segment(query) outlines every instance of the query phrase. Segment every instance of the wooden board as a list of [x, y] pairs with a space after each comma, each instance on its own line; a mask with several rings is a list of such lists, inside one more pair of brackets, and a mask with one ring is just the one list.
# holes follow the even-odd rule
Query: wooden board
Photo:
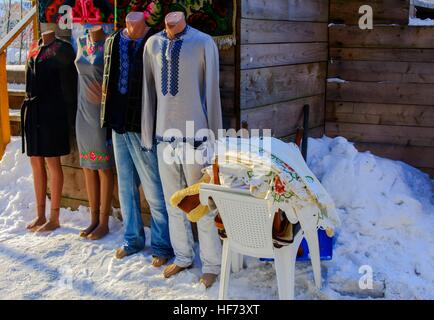
[[241, 70], [241, 109], [245, 109], [268, 105], [277, 103], [315, 95], [323, 94], [325, 89], [325, 80], [326, 70], [325, 63], [313, 63], [309, 64], [305, 64], [246, 70]]
[[332, 136], [343, 136], [352, 141], [359, 142], [384, 143], [411, 146], [434, 147], [434, 131], [432, 128], [403, 126], [375, 125], [364, 124], [346, 123], [327, 122], [325, 128], [326, 134]]
[[233, 46], [229, 48], [224, 50], [219, 50], [219, 55], [220, 65], [229, 65], [233, 66], [235, 63], [235, 47]]
[[361, 14], [359, 14], [359, 8], [364, 5], [368, 5], [372, 7], [373, 11], [373, 18], [374, 24], [408, 24], [409, 16], [410, 0], [330, 0], [330, 22], [335, 23], [340, 23], [348, 25], [358, 25]]
[[390, 62], [394, 61], [407, 62], [430, 63], [434, 63], [434, 49], [413, 49], [403, 48], [397, 49], [385, 48], [330, 48], [330, 60], [353, 60], [376, 61], [386, 61]]
[[[64, 166], [62, 166], [64, 177], [64, 184], [63, 189], [62, 196], [69, 199], [73, 199], [87, 202], [88, 201], [84, 176], [83, 169]], [[117, 178], [115, 175], [115, 185], [113, 197], [113, 205], [116, 209], [120, 207], [119, 202], [117, 182]], [[140, 189], [142, 211], [146, 213], [147, 211], [149, 214], [149, 207], [145, 199], [142, 189]], [[49, 170], [48, 173], [49, 176]]]
[[273, 66], [319, 62], [327, 61], [327, 43], [286, 43], [282, 44], [274, 44], [271, 46], [267, 44], [241, 45], [241, 70]]
[[324, 0], [274, 0], [270, 1], [264, 0], [241, 0], [241, 18], [259, 19], [278, 20], [303, 21], [311, 21], [328, 22], [328, 1]]
[[[309, 134], [307, 135], [311, 138], [320, 138], [324, 135], [325, 131], [324, 130], [324, 126], [320, 126], [318, 127], [317, 127], [309, 129]], [[280, 138], [282, 141], [287, 142], [295, 142], [296, 135], [294, 134], [288, 136]], [[308, 149], [309, 151], [309, 147], [308, 145]]]
[[282, 21], [263, 20], [243, 19], [241, 21], [241, 44], [263, 43], [286, 43], [301, 42], [305, 43], [310, 42], [327, 42], [328, 38], [327, 23], [300, 22]]
[[360, 143], [356, 143], [356, 148], [361, 152], [365, 151], [369, 151], [374, 154], [378, 156], [383, 157], [394, 160], [399, 160], [407, 163], [413, 166], [421, 168], [434, 168], [434, 148], [428, 147], [424, 147], [406, 146], [389, 144], [375, 143], [362, 143], [358, 142]]
[[393, 104], [358, 103], [356, 102], [343, 102], [327, 101], [327, 107], [326, 120], [333, 122], [358, 123], [392, 125], [428, 127], [433, 127], [434, 123], [434, 106], [407, 105]]
[[421, 105], [434, 105], [434, 92], [432, 84], [419, 84], [397, 83], [381, 83], [359, 82], [333, 83], [327, 83], [327, 99], [330, 101], [349, 101], [354, 102], [398, 104]]
[[434, 48], [434, 28], [430, 27], [418, 27], [396, 26], [377, 26], [371, 30], [362, 30], [357, 26], [339, 26], [337, 25], [330, 28], [329, 27], [330, 47], [351, 47], [366, 48], [370, 47], [383, 48], [411, 48], [430, 49]]
[[434, 63], [404, 62], [372, 61], [334, 61], [329, 64], [328, 76], [333, 78], [337, 77], [344, 80], [351, 81], [376, 82], [391, 82], [414, 83], [434, 83]]
[[241, 120], [247, 122], [249, 129], [272, 129], [273, 136], [281, 138], [295, 133], [297, 128], [303, 126], [303, 116], [302, 118], [303, 107], [306, 103], [310, 105], [310, 115], [309, 127], [313, 128], [321, 126], [324, 124], [324, 95], [319, 95], [317, 96], [309, 97], [262, 107], [251, 109], [241, 111]]

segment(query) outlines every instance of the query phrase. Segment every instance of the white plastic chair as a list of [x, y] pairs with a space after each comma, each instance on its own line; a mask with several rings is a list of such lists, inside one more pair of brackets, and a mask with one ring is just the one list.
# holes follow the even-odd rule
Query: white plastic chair
[[[278, 249], [273, 246], [272, 228], [274, 213], [269, 209], [269, 201], [253, 197], [248, 191], [244, 190], [233, 189], [222, 186], [211, 184], [202, 184], [200, 192], [200, 200], [202, 204], [207, 205], [211, 197], [219, 212], [225, 227], [227, 237], [223, 242], [223, 248], [220, 285], [219, 294], [219, 299], [226, 299], [227, 295], [231, 263], [234, 256], [238, 254], [261, 258], [274, 258], [279, 296], [280, 299], [294, 299], [294, 283], [295, 265], [297, 252], [303, 237], [303, 231], [298, 232], [295, 236], [293, 243]], [[240, 262], [237, 262], [234, 269], [240, 268]], [[315, 261], [320, 269], [319, 261]], [[318, 240], [316, 244], [318, 247]]]

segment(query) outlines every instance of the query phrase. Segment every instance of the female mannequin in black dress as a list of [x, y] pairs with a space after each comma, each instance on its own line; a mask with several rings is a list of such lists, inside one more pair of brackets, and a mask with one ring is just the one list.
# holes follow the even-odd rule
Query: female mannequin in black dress
[[[55, 230], [60, 227], [59, 219], [60, 203], [63, 185], [63, 174], [60, 157], [70, 153], [70, 129], [75, 119], [76, 99], [76, 73], [74, 65], [75, 54], [72, 46], [68, 43], [55, 37], [55, 33], [51, 30], [42, 34], [37, 46], [31, 49], [26, 71], [26, 98], [22, 107], [22, 126], [23, 152], [27, 148], [27, 154], [30, 158], [33, 174], [37, 208], [37, 218], [26, 227], [31, 231], [43, 232]], [[49, 220], [46, 219], [45, 212], [47, 189], [47, 174], [45, 163], [46, 161], [50, 175], [51, 208]]]

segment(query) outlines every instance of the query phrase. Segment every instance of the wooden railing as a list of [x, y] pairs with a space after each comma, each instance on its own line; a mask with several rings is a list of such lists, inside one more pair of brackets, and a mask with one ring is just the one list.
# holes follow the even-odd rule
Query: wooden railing
[[9, 119], [9, 110], [8, 89], [6, 65], [7, 62], [6, 57], [6, 50], [12, 43], [25, 29], [30, 23], [33, 23], [33, 35], [36, 40], [38, 36], [37, 8], [35, 4], [32, 8], [23, 18], [4, 38], [0, 40], [0, 159], [2, 158], [7, 145], [10, 141], [11, 133]]

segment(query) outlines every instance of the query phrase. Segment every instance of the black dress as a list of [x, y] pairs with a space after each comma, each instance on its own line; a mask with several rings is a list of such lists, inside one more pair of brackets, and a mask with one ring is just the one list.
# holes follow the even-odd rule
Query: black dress
[[31, 48], [26, 68], [26, 98], [21, 109], [21, 124], [23, 143], [23, 154], [27, 148], [27, 156], [59, 157], [70, 153], [70, 135], [74, 127], [77, 102], [77, 75], [74, 63], [75, 54], [72, 46], [67, 42], [56, 38], [53, 42], [44, 47], [39, 39], [38, 45]]

